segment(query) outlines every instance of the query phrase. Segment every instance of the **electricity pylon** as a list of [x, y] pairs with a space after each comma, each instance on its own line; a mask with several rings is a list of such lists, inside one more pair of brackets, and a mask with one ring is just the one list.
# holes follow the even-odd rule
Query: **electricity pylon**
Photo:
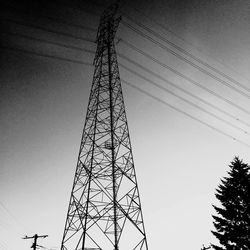
[[85, 123], [79, 153], [74, 181], [69, 204], [61, 248], [62, 250], [148, 250], [139, 194], [132, 153], [127, 121], [115, 48], [114, 43], [114, 38], [121, 18], [116, 16], [118, 5], [114, 4], [104, 11], [101, 17], [97, 35], [97, 48], [94, 61], [95, 68]]

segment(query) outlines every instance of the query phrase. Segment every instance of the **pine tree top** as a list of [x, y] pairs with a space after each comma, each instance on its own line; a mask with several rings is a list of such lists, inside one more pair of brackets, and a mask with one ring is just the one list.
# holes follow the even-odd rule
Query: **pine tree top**
[[214, 221], [213, 223], [216, 230], [211, 232], [218, 238], [222, 247], [220, 246], [213, 245], [213, 248], [219, 250], [229, 249], [236, 250], [250, 250], [250, 167], [237, 157], [236, 156], [229, 166], [228, 176], [221, 179], [221, 183], [216, 190], [215, 196], [221, 203], [221, 207], [213, 206], [217, 214], [213, 216]]

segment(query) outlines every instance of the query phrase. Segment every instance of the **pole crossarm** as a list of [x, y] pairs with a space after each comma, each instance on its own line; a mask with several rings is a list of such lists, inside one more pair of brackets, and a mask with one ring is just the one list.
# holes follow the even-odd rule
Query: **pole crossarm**
[[34, 239], [34, 242], [31, 247], [32, 248], [35, 250], [38, 248], [36, 247], [42, 247], [38, 245], [37, 244], [37, 239], [40, 238], [45, 238], [49, 236], [47, 235], [40, 235], [36, 234], [33, 236], [27, 236], [27, 235], [21, 239]]

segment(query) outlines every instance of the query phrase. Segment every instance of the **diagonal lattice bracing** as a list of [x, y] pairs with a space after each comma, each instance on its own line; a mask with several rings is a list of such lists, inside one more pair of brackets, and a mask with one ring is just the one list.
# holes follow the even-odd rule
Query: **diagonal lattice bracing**
[[79, 153], [76, 171], [71, 194], [61, 248], [63, 250], [148, 250], [135, 171], [126, 115], [114, 43], [114, 38], [120, 19], [116, 17], [117, 5], [113, 5], [105, 11], [101, 17], [97, 37], [97, 48], [94, 62], [95, 68], [87, 112]]

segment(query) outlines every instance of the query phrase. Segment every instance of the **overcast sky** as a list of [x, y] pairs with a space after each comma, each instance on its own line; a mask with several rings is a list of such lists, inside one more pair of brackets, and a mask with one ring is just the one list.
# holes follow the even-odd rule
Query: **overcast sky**
[[[250, 79], [250, 29], [250, 2], [246, 0], [141, 1], [121, 1], [121, 10], [125, 15], [118, 28], [116, 44], [121, 76], [127, 115], [149, 249], [200, 249], [203, 244], [218, 243], [212, 234], [212, 205], [217, 203], [214, 194], [221, 177], [225, 176], [230, 162], [237, 155], [246, 163], [250, 163], [250, 100]], [[14, 249], [23, 250], [30, 248], [32, 241], [20, 239], [25, 235], [48, 234], [48, 238], [39, 240], [38, 244], [50, 249], [59, 249], [62, 237], [86, 111], [93, 73], [93, 54], [60, 45], [69, 45], [95, 51], [95, 43], [81, 40], [76, 36], [95, 41], [95, 31], [84, 29], [79, 25], [97, 30], [100, 12], [112, 1], [63, 1], [63, 3], [40, 1], [35, 4], [30, 1], [1, 1], [0, 80], [0, 156], [1, 160], [0, 179], [0, 249], [10, 250]], [[164, 42], [134, 23], [139, 22], [163, 37]], [[131, 44], [157, 60], [152, 60], [125, 44]], [[129, 27], [126, 23], [143, 32], [144, 36]], [[198, 63], [194, 58], [199, 58], [203, 63]], [[87, 64], [76, 63], [72, 61], [80, 61]], [[144, 34], [154, 38], [149, 40]], [[125, 82], [135, 85], [136, 89]], [[140, 65], [148, 69], [143, 71]], [[210, 68], [216, 68], [217, 73]]]

